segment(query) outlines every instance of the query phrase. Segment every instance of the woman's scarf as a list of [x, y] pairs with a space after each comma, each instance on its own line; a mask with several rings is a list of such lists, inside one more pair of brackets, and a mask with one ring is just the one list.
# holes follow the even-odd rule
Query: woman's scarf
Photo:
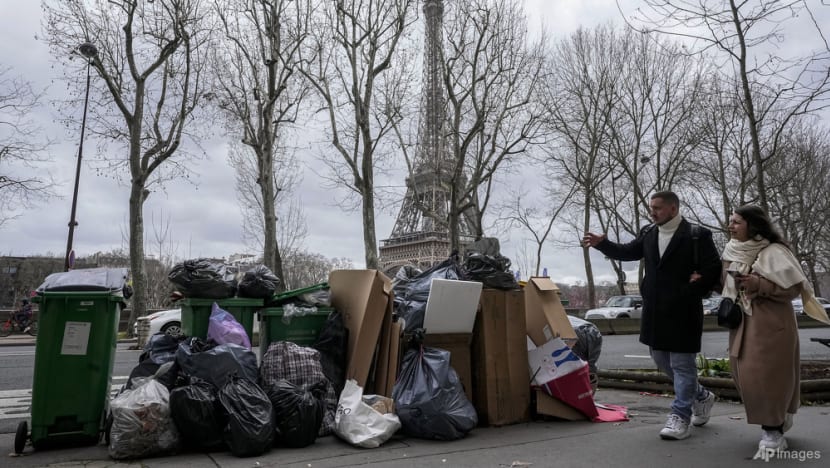
[[[813, 319], [830, 324], [830, 319], [824, 309], [815, 298], [812, 286], [804, 274], [801, 265], [790, 250], [782, 244], [775, 243], [771, 245], [767, 239], [740, 242], [733, 239], [728, 242], [723, 253], [723, 260], [732, 262], [728, 270], [738, 270], [742, 275], [753, 271], [768, 280], [785, 289], [797, 284], [801, 284], [801, 296], [805, 313]], [[722, 295], [735, 299], [738, 295], [733, 278], [728, 274]], [[745, 294], [741, 294], [741, 304], [746, 314], [751, 315], [751, 301], [747, 299]]]
[[830, 324], [830, 319], [823, 307], [815, 298], [811, 283], [804, 274], [800, 263], [789, 249], [780, 244], [772, 244], [768, 249], [764, 250], [752, 267], [755, 272], [779, 286], [785, 289], [797, 284], [801, 284], [801, 296], [804, 312], [813, 319]]
[[[761, 250], [762, 250], [771, 244], [767, 239], [756, 240], [752, 239], [742, 242], [732, 238], [726, 245], [723, 252], [722, 259], [730, 262], [728, 270], [737, 272], [742, 275], [749, 274]], [[733, 277], [727, 274], [722, 294], [722, 296], [730, 298], [734, 301], [739, 301], [745, 314], [752, 315], [751, 302], [746, 296], [743, 291], [738, 291]]]

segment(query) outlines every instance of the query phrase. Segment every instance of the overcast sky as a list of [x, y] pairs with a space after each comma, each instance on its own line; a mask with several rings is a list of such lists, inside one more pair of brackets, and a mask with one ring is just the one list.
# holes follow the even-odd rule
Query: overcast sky
[[[152, 254], [153, 220], [168, 219], [179, 258], [222, 257], [246, 251], [242, 238], [242, 219], [234, 192], [234, 171], [227, 163], [227, 149], [223, 140], [218, 138], [204, 143], [209, 159], [194, 161], [194, 183], [168, 182], [164, 191], [154, 190], [145, 205], [146, 252]], [[65, 254], [78, 140], [80, 128], [66, 130], [53, 122], [57, 116], [48, 103], [38, 115], [42, 125], [58, 143], [51, 150], [54, 160], [49, 169], [57, 181], [56, 191], [62, 196], [27, 211], [21, 218], [0, 226], [0, 255]], [[74, 249], [79, 257], [126, 247], [129, 189], [123, 182], [97, 174], [85, 161], [95, 152], [95, 144], [87, 135], [76, 217], [79, 223], [74, 235]], [[55, 80], [62, 70], [53, 67], [46, 45], [34, 37], [42, 34], [40, 1], [0, 0], [0, 65], [13, 67], [12, 73], [27, 78], [38, 88], [46, 88], [51, 97], [59, 98], [66, 84]], [[304, 179], [296, 193], [303, 203], [309, 231], [304, 247], [329, 257], [348, 257], [359, 267], [363, 267], [362, 229], [359, 212], [348, 213], [335, 206], [332, 193], [322, 187], [314, 173], [304, 167]], [[606, 21], [620, 21], [615, 0], [525, 0], [532, 30], [543, 24], [556, 39], [569, 34], [580, 26], [591, 27]], [[585, 279], [581, 249], [574, 243], [572, 248], [546, 247], [542, 264], [555, 281], [572, 282]], [[391, 234], [396, 208], [377, 213], [377, 239], [385, 239]], [[501, 237], [503, 255], [514, 259], [523, 235], [515, 232]], [[613, 279], [607, 262], [594, 251], [594, 270], [598, 279]], [[297, 155], [315, 165], [314, 151], [304, 150]], [[530, 184], [542, 184], [546, 181], [530, 180]], [[403, 180], [392, 183], [403, 188]]]

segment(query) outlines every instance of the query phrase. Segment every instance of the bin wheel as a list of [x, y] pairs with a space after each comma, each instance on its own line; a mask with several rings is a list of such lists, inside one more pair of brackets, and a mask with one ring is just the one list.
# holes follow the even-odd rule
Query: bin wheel
[[26, 421], [21, 421], [18, 426], [15, 437], [14, 446], [14, 450], [17, 455], [23, 453], [28, 435], [28, 425]]
[[27, 333], [31, 336], [37, 336], [38, 330], [38, 323], [37, 321], [33, 321], [29, 324]]

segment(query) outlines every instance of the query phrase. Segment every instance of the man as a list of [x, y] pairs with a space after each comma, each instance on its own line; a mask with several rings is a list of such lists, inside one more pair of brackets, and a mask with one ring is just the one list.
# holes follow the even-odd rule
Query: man
[[32, 315], [32, 306], [27, 299], [21, 299], [21, 307], [16, 311], [15, 316], [15, 320], [19, 323], [21, 327], [25, 327], [24, 332], [28, 332], [31, 319]]
[[675, 396], [668, 419], [660, 434], [662, 439], [681, 440], [690, 436], [690, 424], [701, 426], [707, 423], [714, 401], [714, 395], [698, 383], [695, 358], [701, 347], [703, 316], [701, 299], [706, 296], [720, 279], [722, 265], [710, 231], [699, 226], [694, 226], [679, 215], [680, 201], [675, 192], [663, 191], [650, 196], [650, 212], [653, 224], [642, 228], [634, 240], [627, 244], [613, 243], [603, 235], [587, 232], [582, 240], [585, 247], [594, 247], [612, 259], [624, 261], [644, 260], [645, 273], [640, 285], [640, 292], [643, 298], [640, 341], [649, 347], [651, 355], [659, 369], [673, 381]]

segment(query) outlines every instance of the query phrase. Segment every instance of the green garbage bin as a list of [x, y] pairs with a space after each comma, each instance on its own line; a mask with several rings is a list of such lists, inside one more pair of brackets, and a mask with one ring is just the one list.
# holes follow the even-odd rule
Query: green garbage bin
[[[36, 344], [31, 409], [31, 442], [38, 449], [54, 445], [94, 443], [99, 442], [111, 390], [111, 380], [117, 340], [117, 330], [124, 297], [111, 291], [42, 292], [32, 300], [39, 304], [39, 331]], [[25, 443], [26, 431], [25, 423], [21, 423], [15, 442], [16, 451]]]
[[[311, 307], [302, 304], [294, 305], [298, 296], [328, 288], [328, 283], [321, 283], [316, 285], [286, 292], [273, 296], [268, 302], [274, 307], [265, 307], [259, 311], [260, 329], [259, 343], [260, 347], [260, 356], [264, 355], [271, 343], [278, 341], [290, 341], [303, 346], [311, 346], [316, 340], [328, 316], [334, 309], [330, 307], [319, 306]], [[292, 309], [293, 305], [300, 309]]]
[[220, 308], [232, 314], [237, 321], [243, 326], [250, 340], [253, 340], [253, 326], [255, 313], [263, 307], [264, 300], [251, 298], [235, 298], [218, 299], [186, 298], [181, 301], [182, 333], [189, 337], [198, 337], [206, 340], [212, 306], [215, 301]]

